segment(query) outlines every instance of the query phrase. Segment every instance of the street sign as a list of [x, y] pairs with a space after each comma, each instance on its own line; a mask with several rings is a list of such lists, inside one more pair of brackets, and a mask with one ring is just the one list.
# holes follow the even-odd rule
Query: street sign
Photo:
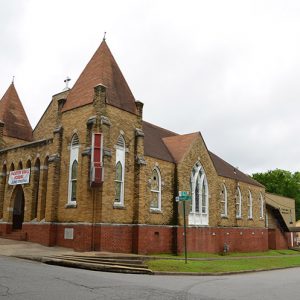
[[185, 191], [179, 191], [179, 195], [178, 200], [181, 201], [188, 201], [192, 200], [192, 198], [189, 194], [189, 192]]

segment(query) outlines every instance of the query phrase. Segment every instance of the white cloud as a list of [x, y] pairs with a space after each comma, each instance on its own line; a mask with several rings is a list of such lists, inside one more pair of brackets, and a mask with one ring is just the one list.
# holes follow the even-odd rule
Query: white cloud
[[107, 31], [107, 41], [136, 98], [145, 103], [144, 119], [180, 133], [202, 131], [209, 148], [234, 165], [247, 172], [279, 168], [300, 170], [298, 133], [300, 129], [300, 122], [298, 117], [300, 89], [299, 85], [300, 7], [299, 1], [221, 1], [91, 1], [45, 1], [0, 1], [0, 37], [2, 42], [0, 62], [0, 94], [4, 93], [10, 82], [12, 75], [16, 75], [16, 86], [31, 121], [34, 126], [50, 101], [52, 95], [62, 90], [64, 77], [71, 76], [73, 84], [101, 41], [104, 31]]

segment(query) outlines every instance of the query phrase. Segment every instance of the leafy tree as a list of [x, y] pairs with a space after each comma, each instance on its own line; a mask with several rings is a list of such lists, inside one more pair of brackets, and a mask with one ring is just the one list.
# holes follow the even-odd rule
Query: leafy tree
[[266, 191], [272, 193], [288, 197], [295, 199], [296, 211], [296, 219], [300, 219], [300, 172], [290, 173], [292, 172], [284, 170], [278, 169], [274, 169], [276, 170], [271, 170], [264, 173], [258, 173], [252, 174], [252, 177], [266, 187]]

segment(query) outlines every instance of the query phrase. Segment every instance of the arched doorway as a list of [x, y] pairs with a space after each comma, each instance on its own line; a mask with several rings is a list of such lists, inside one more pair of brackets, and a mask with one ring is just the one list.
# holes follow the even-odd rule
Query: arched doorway
[[23, 189], [21, 185], [17, 185], [14, 192], [14, 198], [13, 217], [13, 230], [20, 229], [22, 228], [22, 226], [24, 219], [24, 194]]

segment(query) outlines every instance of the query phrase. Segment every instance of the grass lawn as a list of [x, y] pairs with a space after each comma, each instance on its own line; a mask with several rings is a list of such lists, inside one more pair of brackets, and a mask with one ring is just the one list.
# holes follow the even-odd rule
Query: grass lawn
[[278, 268], [300, 266], [300, 256], [286, 255], [271, 258], [263, 257], [259, 257], [256, 259], [250, 259], [244, 258], [233, 260], [222, 260], [200, 261], [189, 261], [185, 264], [184, 260], [172, 260], [170, 259], [166, 260], [162, 259], [156, 260], [151, 260], [146, 262], [150, 269], [154, 271], [181, 272], [188, 272], [211, 273], [215, 273], [230, 272], [252, 270], [268, 270]]
[[[188, 258], [207, 258], [230, 257], [234, 257], [265, 256], [272, 256], [293, 255], [300, 255], [300, 251], [290, 250], [268, 250], [270, 251], [258, 252], [230, 252], [225, 255], [217, 254], [213, 253], [195, 252], [189, 252], [188, 254]], [[168, 258], [184, 258], [184, 254], [179, 255], [167, 254], [156, 254], [155, 257]]]

